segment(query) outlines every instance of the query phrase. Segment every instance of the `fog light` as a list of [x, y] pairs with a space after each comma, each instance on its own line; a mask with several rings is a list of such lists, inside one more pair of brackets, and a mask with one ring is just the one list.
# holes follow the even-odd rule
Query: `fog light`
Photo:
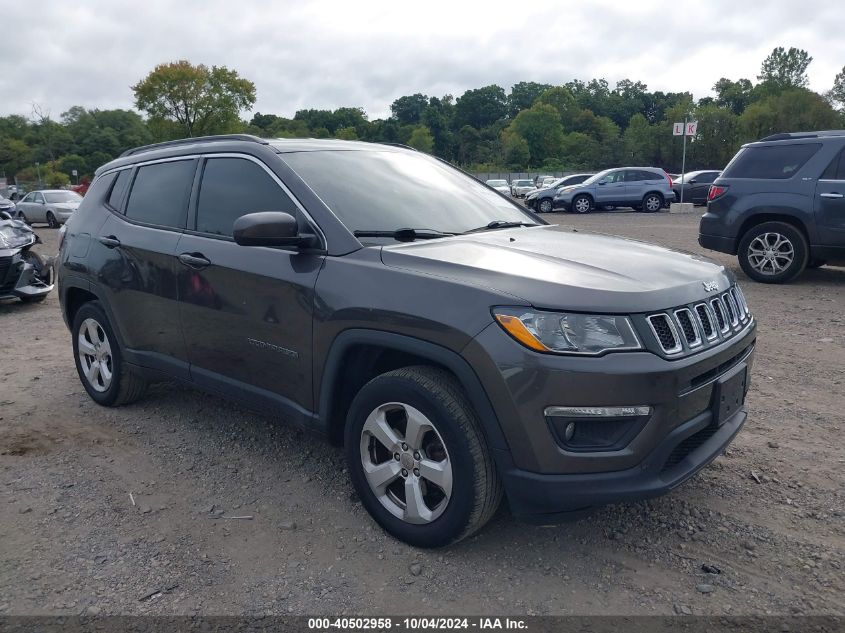
[[567, 451], [580, 452], [596, 452], [622, 450], [642, 430], [651, 417], [652, 411], [650, 406], [642, 405], [628, 406], [596, 407], [580, 406], [550, 406], [545, 408], [544, 412], [546, 420], [558, 444]]

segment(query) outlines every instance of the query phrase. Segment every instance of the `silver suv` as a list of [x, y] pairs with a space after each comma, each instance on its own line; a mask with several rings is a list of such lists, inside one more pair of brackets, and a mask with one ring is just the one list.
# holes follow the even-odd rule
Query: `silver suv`
[[619, 206], [629, 206], [638, 211], [655, 212], [674, 201], [675, 195], [669, 175], [660, 168], [648, 167], [625, 167], [605, 170], [589, 178], [582, 183], [560, 189], [554, 198], [553, 206], [580, 213], [588, 213], [596, 207]]

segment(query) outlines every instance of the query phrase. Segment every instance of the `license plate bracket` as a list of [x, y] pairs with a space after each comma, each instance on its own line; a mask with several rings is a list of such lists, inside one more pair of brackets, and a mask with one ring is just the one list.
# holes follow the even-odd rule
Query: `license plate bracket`
[[743, 363], [732, 372], [718, 379], [714, 387], [712, 412], [713, 416], [713, 424], [718, 427], [722, 425], [742, 407], [747, 389], [747, 366]]

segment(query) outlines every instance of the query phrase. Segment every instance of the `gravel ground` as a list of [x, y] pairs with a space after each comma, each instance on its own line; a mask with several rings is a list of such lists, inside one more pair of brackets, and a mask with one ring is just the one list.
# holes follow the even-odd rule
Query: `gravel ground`
[[[43, 305], [0, 304], [0, 325], [7, 342], [0, 383], [0, 614], [656, 614], [845, 614], [845, 488], [844, 484], [845, 268], [828, 267], [808, 272], [790, 286], [764, 286], [745, 279], [733, 258], [707, 252], [736, 271], [759, 323], [758, 353], [748, 400], [749, 422], [725, 455], [673, 493], [652, 501], [608, 507], [579, 522], [549, 529], [515, 523], [504, 507], [483, 532], [451, 549], [420, 552], [384, 535], [359, 506], [344, 470], [341, 451], [294, 429], [215, 398], [174, 385], [157, 385], [143, 401], [120, 409], [103, 409], [89, 401], [75, 373], [70, 343], [54, 292]], [[622, 235], [696, 252], [697, 215], [598, 213], [588, 216], [546, 215], [564, 226]], [[56, 232], [39, 228], [47, 252], [55, 250]]]

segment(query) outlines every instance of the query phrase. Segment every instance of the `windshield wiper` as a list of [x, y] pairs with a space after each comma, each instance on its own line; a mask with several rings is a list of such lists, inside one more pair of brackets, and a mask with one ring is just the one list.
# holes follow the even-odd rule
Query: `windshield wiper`
[[356, 230], [353, 234], [357, 237], [379, 237], [392, 238], [400, 242], [411, 242], [420, 239], [433, 239], [456, 235], [456, 233], [443, 232], [432, 229], [412, 228], [402, 228], [391, 231], [373, 230]]
[[496, 229], [520, 227], [524, 226], [527, 227], [540, 226], [542, 225], [515, 221], [495, 220], [484, 226], [475, 228], [464, 232], [464, 234], [479, 232]]

